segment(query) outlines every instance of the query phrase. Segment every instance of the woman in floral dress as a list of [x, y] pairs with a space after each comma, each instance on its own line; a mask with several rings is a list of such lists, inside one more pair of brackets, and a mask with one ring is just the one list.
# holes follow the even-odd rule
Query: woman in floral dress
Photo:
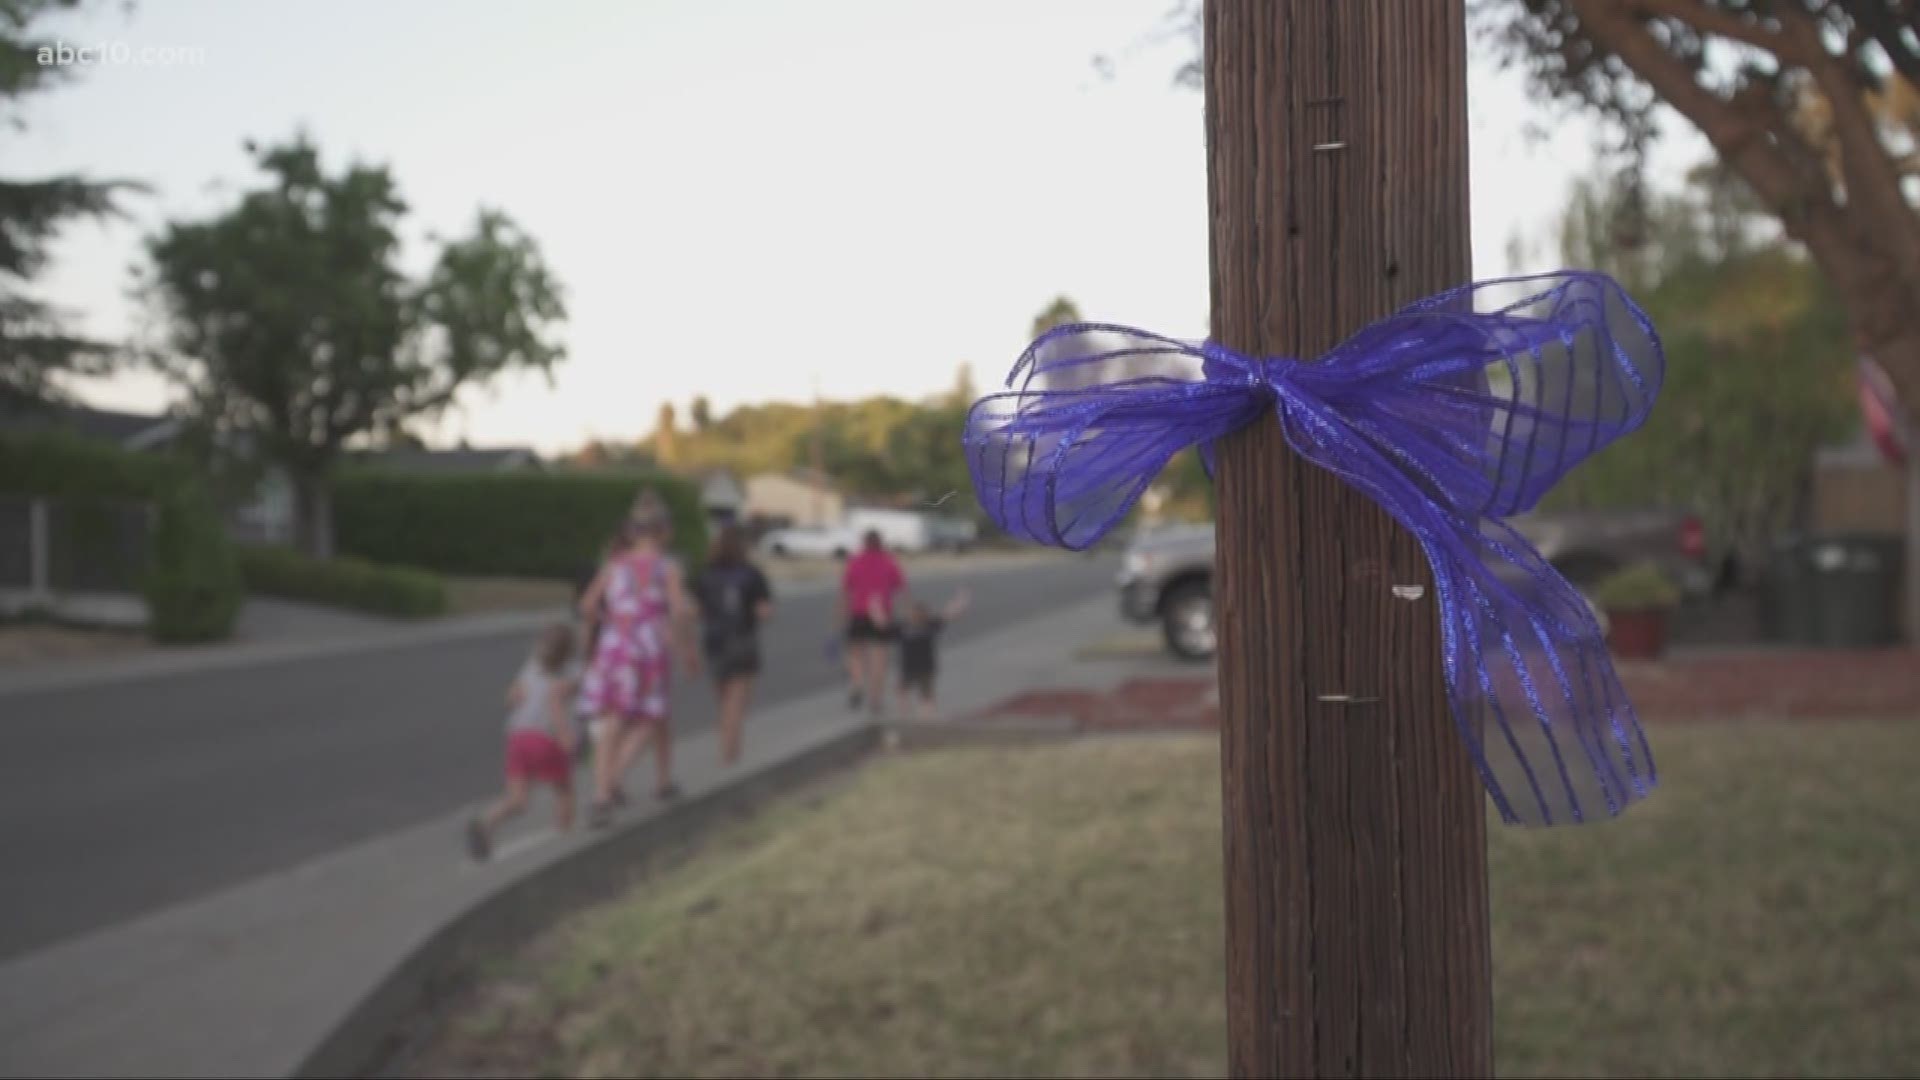
[[601, 616], [601, 627], [582, 684], [582, 700], [596, 718], [595, 795], [589, 823], [605, 826], [616, 804], [624, 802], [621, 781], [637, 756], [651, 744], [655, 750], [658, 798], [671, 799], [679, 792], [672, 779], [670, 716], [671, 663], [677, 650], [691, 675], [699, 670], [698, 652], [687, 645], [692, 616], [681, 569], [665, 548], [670, 534], [670, 516], [656, 494], [647, 491], [637, 502], [623, 534], [624, 543], [608, 558], [580, 600], [583, 617]]

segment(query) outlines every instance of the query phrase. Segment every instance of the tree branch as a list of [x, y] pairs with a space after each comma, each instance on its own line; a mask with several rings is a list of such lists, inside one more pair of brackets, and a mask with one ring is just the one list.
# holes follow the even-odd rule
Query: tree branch
[[1805, 14], [1783, 16], [1783, 27], [1805, 55], [1805, 66], [1826, 102], [1839, 148], [1848, 204], [1856, 204], [1874, 217], [1874, 235], [1861, 238], [1873, 247], [1887, 254], [1909, 280], [1920, 282], [1920, 217], [1906, 201], [1898, 172], [1858, 86], [1850, 76], [1845, 58], [1835, 57], [1820, 46], [1818, 26]]
[[1861, 242], [1833, 197], [1823, 161], [1778, 114], [1763, 83], [1752, 83], [1728, 101], [1697, 83], [1693, 72], [1654, 38], [1643, 22], [1615, 0], [1568, 0], [1584, 31], [1599, 46], [1615, 54], [1664, 101], [1689, 119], [1713, 145], [1719, 157], [1779, 218], [1790, 237], [1805, 242], [1841, 289], [1864, 287], [1887, 269]]
[[1776, 28], [1770, 28], [1759, 22], [1740, 18], [1737, 14], [1715, 8], [1696, 0], [1630, 0], [1632, 7], [1642, 15], [1676, 19], [1700, 31], [1731, 39], [1772, 53], [1784, 59], [1783, 51], [1795, 49], [1796, 45]]
[[[1848, 4], [1845, 10], [1857, 27], [1879, 44], [1896, 70], [1909, 82], [1920, 88], [1920, 49], [1907, 44], [1897, 17], [1891, 6], [1874, 3]], [[1915, 19], [1915, 12], [1909, 10], [1902, 13], [1911, 21]]]
[[1803, 183], [1780, 151], [1766, 140], [1766, 125], [1698, 83], [1693, 73], [1649, 34], [1643, 22], [1615, 0], [1569, 0], [1581, 24], [1594, 41], [1618, 56], [1666, 102], [1693, 122], [1724, 159], [1770, 205], [1782, 213], [1801, 202]]

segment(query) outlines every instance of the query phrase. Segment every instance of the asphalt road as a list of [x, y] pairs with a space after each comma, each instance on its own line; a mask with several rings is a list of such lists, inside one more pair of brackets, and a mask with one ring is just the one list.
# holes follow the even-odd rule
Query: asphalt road
[[[7, 737], [0, 767], [0, 960], [471, 805], [494, 795], [500, 776], [504, 689], [529, 647], [527, 635], [515, 633], [60, 690], [0, 696], [0, 729]], [[1057, 560], [941, 581], [920, 591], [931, 603], [943, 603], [957, 582], [971, 587], [973, 607], [949, 632], [955, 641], [992, 630], [1109, 588], [1115, 563], [1103, 558]], [[818, 593], [781, 602], [765, 637], [759, 699], [768, 703], [816, 691], [845, 679], [824, 655], [833, 598]], [[710, 687], [681, 677], [675, 688], [676, 732], [710, 727], [714, 712]], [[634, 781], [646, 790], [643, 761]]]

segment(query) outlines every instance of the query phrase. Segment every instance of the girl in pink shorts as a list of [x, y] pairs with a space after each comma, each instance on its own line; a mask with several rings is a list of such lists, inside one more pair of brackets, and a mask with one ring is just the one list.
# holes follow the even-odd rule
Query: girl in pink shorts
[[556, 794], [556, 827], [563, 832], [571, 828], [574, 805], [572, 783], [574, 734], [571, 716], [573, 701], [569, 664], [573, 654], [574, 630], [569, 624], [550, 626], [509, 689], [506, 759], [506, 791], [501, 799], [468, 825], [468, 846], [474, 858], [484, 860], [491, 854], [492, 836], [501, 823], [525, 810], [533, 784], [548, 784]]

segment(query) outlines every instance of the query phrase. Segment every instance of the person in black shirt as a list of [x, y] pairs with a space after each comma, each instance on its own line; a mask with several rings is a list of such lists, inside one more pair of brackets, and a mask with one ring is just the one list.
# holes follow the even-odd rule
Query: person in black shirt
[[745, 537], [737, 526], [724, 526], [713, 546], [708, 563], [692, 584], [703, 625], [703, 645], [719, 700], [719, 732], [723, 764], [733, 765], [740, 756], [744, 721], [754, 679], [760, 669], [759, 625], [772, 615], [772, 596], [766, 576], [746, 558]]
[[964, 612], [969, 601], [969, 594], [963, 588], [938, 615], [931, 613], [924, 603], [916, 601], [909, 605], [906, 620], [896, 627], [893, 635], [899, 643], [901, 674], [899, 693], [901, 712], [905, 712], [908, 698], [917, 696], [916, 715], [922, 719], [931, 719], [935, 713], [934, 688], [937, 671], [937, 639], [947, 623]]

